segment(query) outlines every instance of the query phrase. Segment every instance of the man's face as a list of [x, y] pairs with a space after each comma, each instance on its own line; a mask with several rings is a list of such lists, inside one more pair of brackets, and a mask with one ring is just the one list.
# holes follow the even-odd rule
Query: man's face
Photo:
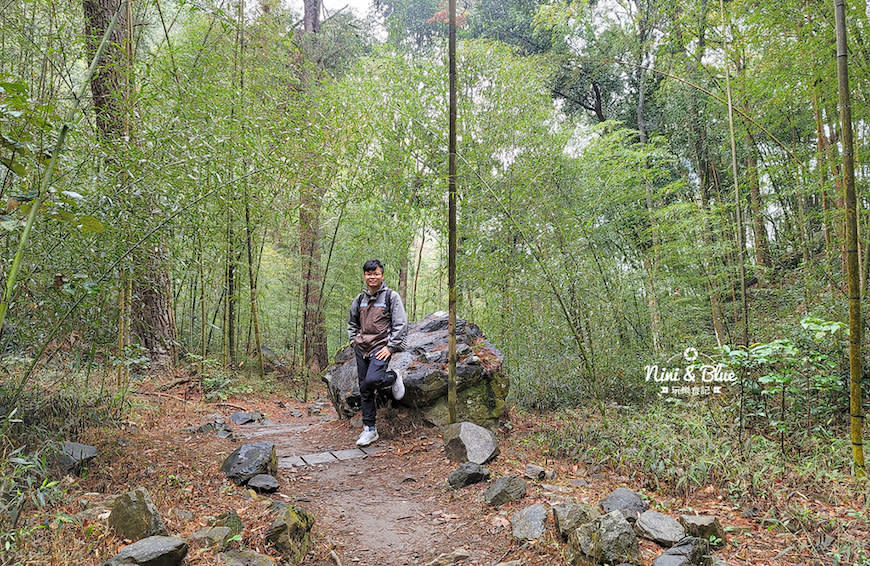
[[364, 279], [366, 284], [370, 290], [375, 290], [379, 288], [383, 282], [384, 278], [383, 270], [380, 268], [376, 268], [375, 270], [369, 271], [364, 271]]

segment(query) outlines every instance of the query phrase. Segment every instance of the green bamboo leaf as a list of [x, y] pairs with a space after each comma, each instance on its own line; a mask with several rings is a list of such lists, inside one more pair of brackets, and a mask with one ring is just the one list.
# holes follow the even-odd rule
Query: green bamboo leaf
[[18, 220], [2, 220], [0, 223], [0, 230], [7, 232], [12, 232], [18, 229], [20, 224]]
[[78, 227], [82, 230], [86, 232], [97, 233], [101, 233], [104, 231], [104, 227], [102, 223], [96, 218], [92, 216], [83, 216], [78, 218]]
[[0, 134], [0, 145], [17, 152], [29, 155], [32, 153], [25, 143], [23, 143], [4, 134]]
[[37, 198], [39, 194], [38, 190], [33, 190], [23, 194], [13, 195], [12, 198], [20, 203], [30, 202]]
[[16, 162], [9, 158], [4, 157], [0, 157], [0, 162], [19, 176], [23, 177], [26, 176], [26, 170], [22, 164]]
[[65, 222], [72, 224], [75, 224], [77, 219], [76, 219], [75, 215], [68, 211], [64, 210], [56, 210], [52, 216], [56, 219]]

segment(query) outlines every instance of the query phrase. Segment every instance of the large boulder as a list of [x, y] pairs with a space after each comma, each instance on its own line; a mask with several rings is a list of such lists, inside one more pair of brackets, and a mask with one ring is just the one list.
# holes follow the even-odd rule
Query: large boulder
[[[447, 359], [448, 337], [448, 315], [444, 312], [435, 312], [419, 322], [409, 325], [406, 351], [393, 355], [389, 368], [403, 375], [406, 392], [400, 403], [407, 407], [419, 410], [425, 419], [439, 427], [449, 423], [446, 400], [448, 366]], [[505, 410], [505, 402], [510, 382], [502, 371], [503, 355], [484, 337], [477, 326], [462, 319], [457, 319], [456, 329], [457, 351], [457, 410], [459, 419], [489, 426], [496, 425]], [[329, 367], [323, 377], [330, 397], [340, 418], [350, 418], [361, 408], [355, 359], [349, 344], [337, 354], [334, 365]]]
[[156, 535], [166, 535], [167, 531], [161, 517], [148, 492], [143, 486], [116, 498], [113, 503], [111, 512], [108, 518], [108, 523], [120, 536], [134, 541]]
[[277, 471], [277, 457], [274, 444], [267, 442], [257, 442], [259, 443], [244, 444], [231, 453], [220, 468], [228, 477], [238, 485], [244, 485], [252, 478], [260, 474], [276, 475]]

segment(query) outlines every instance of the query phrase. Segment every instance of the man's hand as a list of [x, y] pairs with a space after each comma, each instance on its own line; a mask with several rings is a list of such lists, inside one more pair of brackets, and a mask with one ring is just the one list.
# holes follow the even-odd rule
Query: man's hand
[[388, 359], [391, 355], [391, 353], [389, 349], [385, 346], [376, 353], [375, 358], [382, 361]]

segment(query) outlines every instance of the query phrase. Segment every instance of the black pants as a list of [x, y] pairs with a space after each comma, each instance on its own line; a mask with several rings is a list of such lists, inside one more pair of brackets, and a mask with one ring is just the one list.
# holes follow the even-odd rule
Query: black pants
[[363, 425], [373, 427], [376, 423], [376, 397], [379, 389], [391, 386], [395, 379], [395, 373], [386, 371], [389, 359], [379, 360], [374, 357], [364, 357], [355, 350], [360, 394]]

